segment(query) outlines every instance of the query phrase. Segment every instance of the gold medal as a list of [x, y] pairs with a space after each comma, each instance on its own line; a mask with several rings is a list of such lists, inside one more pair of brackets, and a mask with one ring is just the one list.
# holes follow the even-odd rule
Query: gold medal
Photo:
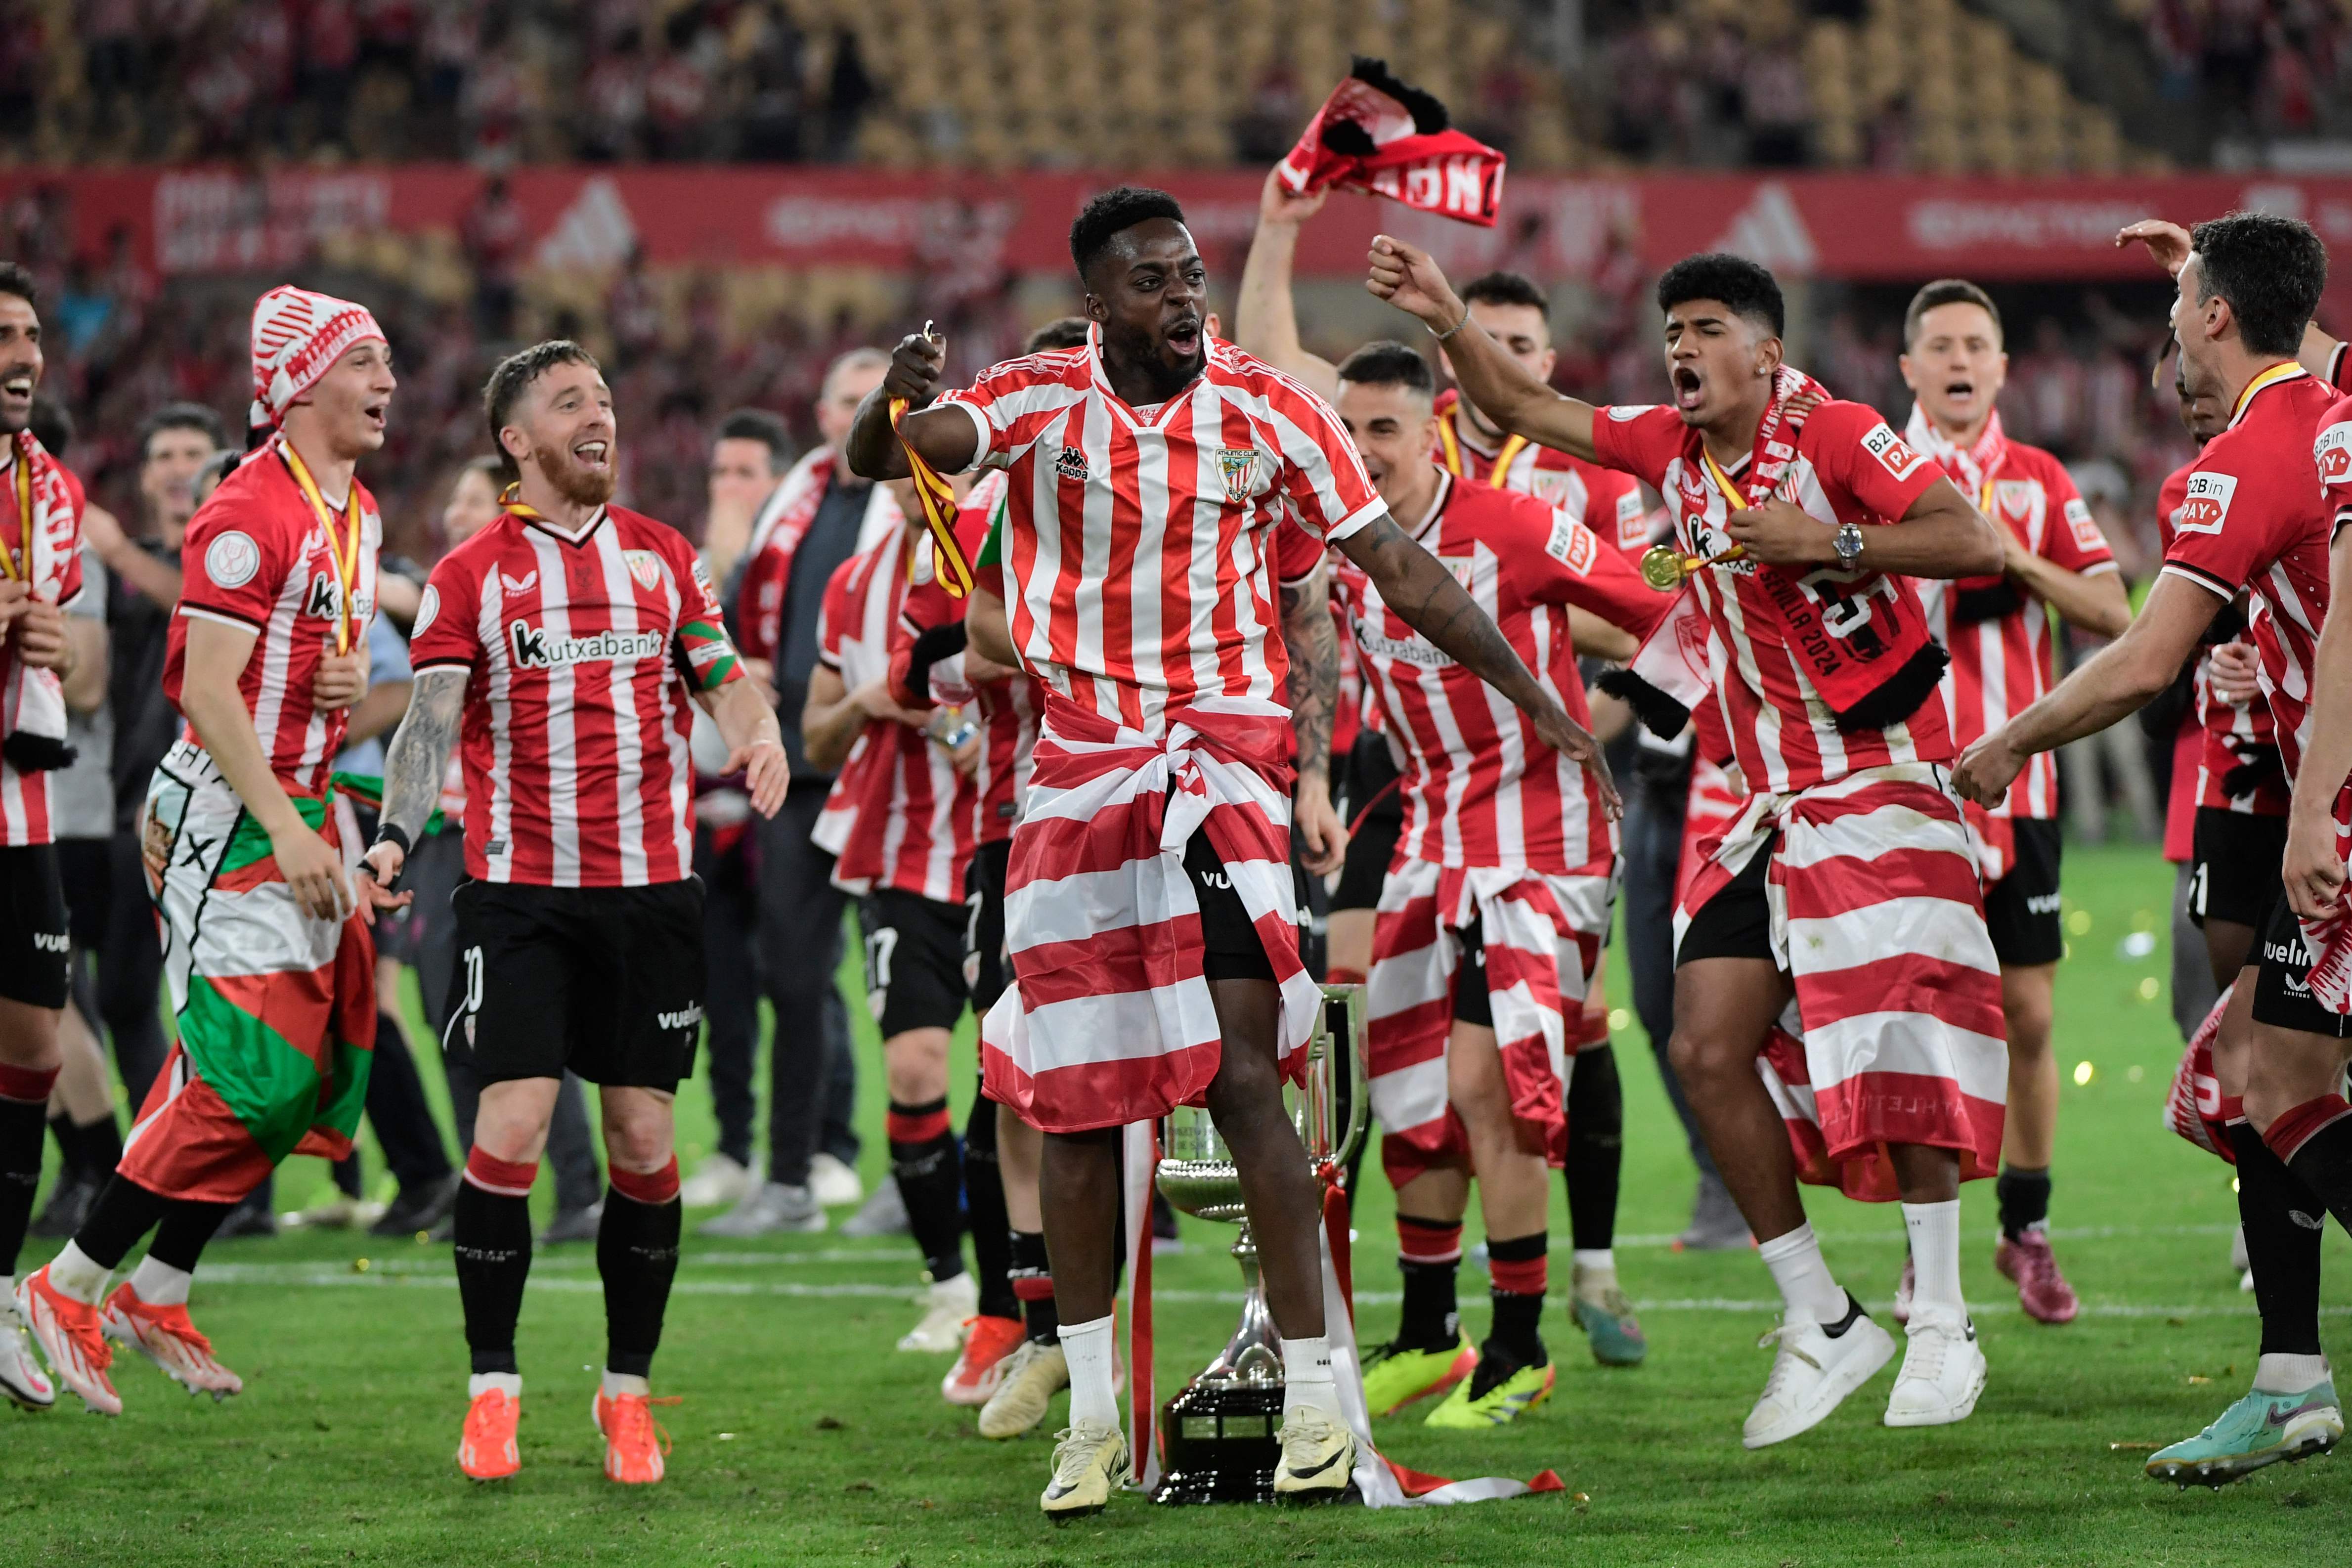
[[1674, 546], [1662, 544], [1646, 549], [1640, 559], [1639, 569], [1645, 583], [1654, 590], [1664, 593], [1677, 590], [1684, 581], [1685, 556]]

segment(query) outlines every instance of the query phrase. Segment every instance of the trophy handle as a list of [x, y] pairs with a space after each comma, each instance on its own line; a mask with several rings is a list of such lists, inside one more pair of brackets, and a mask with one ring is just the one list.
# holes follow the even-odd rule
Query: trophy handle
[[1368, 1011], [1366, 986], [1360, 984], [1323, 984], [1323, 1014], [1311, 1048], [1310, 1079], [1315, 1084], [1310, 1152], [1318, 1159], [1343, 1167], [1355, 1157], [1366, 1135], [1369, 1119], [1367, 1053]]

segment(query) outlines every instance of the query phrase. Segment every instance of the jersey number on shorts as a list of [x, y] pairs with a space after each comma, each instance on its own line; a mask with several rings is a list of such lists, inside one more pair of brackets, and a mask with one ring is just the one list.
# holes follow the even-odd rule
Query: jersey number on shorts
[[867, 934], [866, 940], [866, 977], [869, 1010], [878, 1025], [886, 1010], [887, 991], [890, 984], [892, 957], [898, 939], [898, 931], [891, 928], [880, 928]]

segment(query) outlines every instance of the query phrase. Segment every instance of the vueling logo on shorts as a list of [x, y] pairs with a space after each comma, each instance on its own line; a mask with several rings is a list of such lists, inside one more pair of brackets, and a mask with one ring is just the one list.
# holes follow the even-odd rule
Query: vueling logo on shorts
[[629, 632], [608, 630], [580, 637], [556, 637], [520, 617], [509, 624], [509, 633], [514, 664], [520, 668], [548, 668], [569, 663], [660, 658], [664, 652], [664, 637], [656, 631]]
[[2058, 892], [2046, 895], [2031, 896], [2025, 900], [2028, 912], [2035, 914], [2053, 914], [2059, 912], [2062, 907], [2063, 895]]
[[695, 1004], [684, 1010], [676, 1012], [665, 1011], [657, 1015], [659, 1027], [665, 1030], [681, 1030], [699, 1026], [705, 1018], [702, 1005]]
[[69, 952], [70, 941], [68, 934], [64, 932], [36, 932], [31, 933], [33, 944], [37, 951], [63, 953]]

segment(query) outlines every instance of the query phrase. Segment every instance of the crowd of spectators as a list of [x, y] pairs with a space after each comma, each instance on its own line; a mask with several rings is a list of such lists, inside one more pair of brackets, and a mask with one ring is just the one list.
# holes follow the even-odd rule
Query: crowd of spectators
[[[277, 158], [530, 160], [1067, 161], [1067, 142], [1003, 135], [1003, 124], [1044, 110], [1014, 91], [995, 116], [941, 86], [942, 60], [899, 86], [932, 101], [895, 102], [893, 83], [915, 65], [855, 0], [13, 0], [0, 39], [0, 138], [18, 158], [54, 163]], [[1969, 122], [2016, 115], [2029, 142], [2033, 106], [2010, 100], [2034, 75], [1986, 10], [1948, 0], [1588, 0], [1581, 49], [1563, 52], [1549, 0], [1457, 0], [1444, 38], [1507, 37], [1508, 47], [1454, 49], [1475, 65], [1423, 58], [1465, 125], [1511, 148], [1528, 168], [1597, 159], [1690, 166], [2064, 167], [2102, 156], [2072, 125], [2091, 109], [2049, 104], [2048, 146], [1979, 145]], [[2146, 67], [2165, 98], [2225, 135], [2306, 136], [2352, 132], [2352, 16], [2340, 0], [2104, 0], [2146, 30]], [[1192, 22], [1212, 36], [1210, 68], [1254, 84], [1237, 95], [1215, 74], [1202, 110], [1218, 124], [1154, 132], [1163, 163], [1277, 156], [1355, 44], [1402, 54], [1406, 73], [1429, 36], [1386, 31], [1405, 0], [1276, 21], [1281, 9], [1204, 0]], [[992, 58], [963, 59], [961, 69], [1012, 69]]]

